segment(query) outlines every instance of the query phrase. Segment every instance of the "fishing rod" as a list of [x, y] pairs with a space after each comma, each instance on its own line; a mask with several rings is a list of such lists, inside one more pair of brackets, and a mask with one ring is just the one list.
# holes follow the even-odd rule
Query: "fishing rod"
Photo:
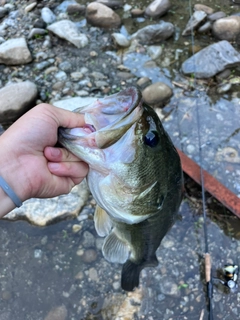
[[[195, 94], [196, 100], [196, 106], [197, 124], [198, 146], [199, 151], [200, 169], [200, 173], [202, 193], [202, 198], [203, 220], [204, 235], [205, 249], [205, 270], [206, 290], [206, 294], [208, 301], [209, 316], [208, 319], [213, 320], [213, 310], [212, 306], [213, 292], [213, 285], [211, 267], [211, 257], [209, 252], [208, 241], [207, 223], [206, 214], [206, 207], [204, 181], [203, 163], [202, 150], [201, 136], [200, 131], [200, 125], [199, 106], [198, 99], [199, 91], [195, 88], [196, 92]], [[194, 31], [191, 25], [191, 37], [192, 53], [194, 57]], [[189, 0], [189, 11], [190, 19], [192, 16], [192, 2], [193, 1]], [[193, 73], [194, 81], [194, 87], [197, 88], [196, 81], [195, 72]], [[193, 66], [196, 66], [195, 62]]]

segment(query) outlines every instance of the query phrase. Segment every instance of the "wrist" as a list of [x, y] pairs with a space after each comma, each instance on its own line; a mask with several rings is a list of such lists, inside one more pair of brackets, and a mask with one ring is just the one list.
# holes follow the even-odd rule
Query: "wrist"
[[[21, 166], [20, 162], [18, 158], [14, 153], [9, 146], [5, 144], [4, 135], [0, 137], [0, 147], [1, 145], [0, 154], [0, 175], [14, 192], [17, 196], [22, 202], [28, 198], [27, 194], [28, 194], [26, 186], [26, 182], [23, 177], [24, 173], [21, 170]], [[15, 204], [11, 198], [7, 194], [1, 186], [0, 188], [0, 199], [1, 203], [0, 210], [0, 217], [15, 208]]]

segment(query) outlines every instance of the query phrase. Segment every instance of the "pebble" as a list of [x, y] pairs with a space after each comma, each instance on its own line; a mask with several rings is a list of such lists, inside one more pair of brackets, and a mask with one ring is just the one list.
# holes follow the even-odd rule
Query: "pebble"
[[190, 144], [188, 144], [186, 148], [187, 153], [189, 154], [193, 154], [195, 151], [195, 146]]
[[67, 74], [63, 71], [59, 71], [53, 76], [59, 81], [63, 81], [67, 79]]
[[44, 35], [48, 32], [44, 29], [38, 28], [35, 28], [31, 29], [31, 30], [28, 36], [28, 39], [32, 39], [32, 38], [40, 35]]
[[51, 65], [52, 64], [48, 61], [43, 61], [41, 62], [36, 64], [35, 67], [37, 70], [41, 70], [45, 69]]
[[49, 24], [54, 23], [56, 19], [56, 15], [47, 7], [44, 7], [41, 11], [41, 17], [43, 21], [47, 24]]
[[71, 80], [74, 81], [78, 81], [83, 78], [83, 74], [80, 72], [73, 72], [69, 75], [71, 76]]
[[65, 62], [61, 62], [59, 65], [59, 68], [64, 71], [70, 71], [72, 68], [72, 64], [68, 61], [63, 61]]
[[75, 223], [72, 227], [72, 231], [73, 233], [77, 233], [82, 229], [82, 225], [76, 224]]
[[98, 273], [96, 269], [94, 268], [90, 268], [89, 271], [89, 279], [96, 282], [99, 280], [98, 277]]
[[33, 2], [31, 3], [25, 7], [24, 11], [26, 12], [26, 13], [31, 11], [36, 7], [37, 3], [38, 2]]
[[94, 262], [97, 258], [97, 252], [93, 249], [86, 249], [83, 253], [82, 257], [82, 261], [85, 263], [90, 263]]
[[95, 238], [92, 233], [88, 232], [90, 231], [85, 231], [83, 234], [82, 245], [86, 248], [94, 247], [95, 245]]
[[50, 311], [44, 319], [45, 320], [66, 320], [68, 316], [68, 312], [66, 307], [64, 305], [60, 305], [62, 306], [55, 307]]
[[41, 259], [43, 254], [42, 250], [40, 249], [35, 249], [34, 252], [34, 258], [39, 259]]

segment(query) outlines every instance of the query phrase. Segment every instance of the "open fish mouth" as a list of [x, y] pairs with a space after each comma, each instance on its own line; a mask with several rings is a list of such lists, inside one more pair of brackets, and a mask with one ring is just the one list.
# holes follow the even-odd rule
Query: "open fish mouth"
[[73, 141], [77, 141], [83, 146], [102, 149], [110, 146], [120, 139], [123, 135], [133, 124], [137, 122], [143, 113], [142, 102], [142, 98], [140, 93], [135, 87], [130, 87], [120, 92], [104, 98], [98, 99], [88, 106], [76, 109], [74, 111], [85, 115], [85, 127], [69, 129], [59, 128], [59, 140], [61, 144], [64, 140]]

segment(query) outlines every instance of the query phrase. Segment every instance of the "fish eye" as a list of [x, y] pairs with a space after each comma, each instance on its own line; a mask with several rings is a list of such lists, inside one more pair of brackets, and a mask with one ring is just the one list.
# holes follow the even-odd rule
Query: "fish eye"
[[144, 143], [147, 145], [152, 148], [156, 146], [157, 146], [157, 145], [159, 141], [159, 136], [157, 132], [158, 131], [153, 130], [149, 130], [145, 136], [144, 137]]

